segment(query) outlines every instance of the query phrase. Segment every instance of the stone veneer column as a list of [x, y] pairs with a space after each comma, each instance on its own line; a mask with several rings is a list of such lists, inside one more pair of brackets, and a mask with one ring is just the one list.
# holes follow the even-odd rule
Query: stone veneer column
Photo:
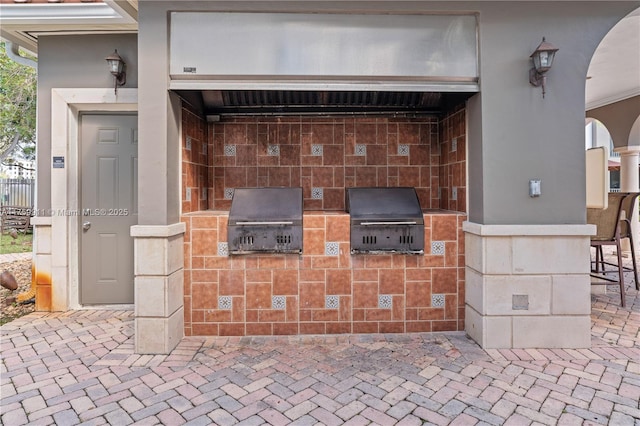
[[[626, 146], [621, 148], [617, 148], [613, 151], [620, 153], [620, 188], [621, 192], [640, 192], [640, 184], [639, 167], [638, 163], [640, 152], [640, 146]], [[634, 237], [638, 234], [638, 209], [637, 205], [631, 223], [632, 230]], [[622, 242], [623, 251], [628, 253], [632, 249], [629, 244], [629, 240], [625, 239]], [[634, 240], [635, 249], [638, 254], [637, 247], [640, 247], [638, 242]]]
[[595, 234], [595, 225], [484, 225], [464, 221], [466, 258], [465, 311], [465, 328], [467, 333], [484, 348], [589, 348], [591, 341], [590, 328], [590, 277], [589, 236]]
[[137, 225], [131, 227], [131, 235], [134, 239], [135, 306], [135, 352], [141, 354], [166, 354], [176, 347], [184, 335], [183, 283], [184, 279], [184, 234], [187, 228], [183, 222], [166, 226], [152, 225]]

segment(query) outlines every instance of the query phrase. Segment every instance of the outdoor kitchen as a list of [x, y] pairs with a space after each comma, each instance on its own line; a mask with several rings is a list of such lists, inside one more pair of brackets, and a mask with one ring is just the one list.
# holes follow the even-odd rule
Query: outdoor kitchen
[[[38, 53], [37, 180], [36, 207], [53, 212], [81, 212], [93, 208], [93, 195], [105, 196], [104, 206], [118, 205], [126, 215], [85, 221], [81, 216], [57, 214], [34, 217], [34, 266], [38, 276], [36, 296], [43, 310], [66, 311], [97, 305], [133, 308], [135, 354], [170, 354], [186, 335], [233, 335], [396, 332], [462, 330], [483, 348], [585, 348], [591, 344], [589, 250], [593, 226], [585, 223], [584, 169], [584, 113], [607, 124], [628, 102], [590, 107], [588, 75], [608, 31], [635, 6], [590, 4], [577, 14], [562, 4], [541, 8], [525, 2], [261, 2], [195, 1], [139, 2], [139, 9], [108, 3], [99, 7], [116, 13], [96, 28], [84, 14], [77, 29], [58, 30], [62, 8], [39, 1], [6, 5], [16, 48]], [[625, 139], [634, 123], [615, 126], [614, 146], [623, 160], [621, 169], [633, 170], [634, 141]], [[552, 69], [539, 60], [560, 48]], [[93, 155], [94, 145], [114, 152]], [[78, 12], [98, 5], [77, 3]], [[544, 139], [534, 129], [546, 129]]]
[[473, 14], [434, 15], [239, 13], [172, 12], [170, 20], [170, 88], [181, 104], [182, 220], [186, 225], [184, 261], [184, 320], [186, 335], [271, 335], [357, 333], [389, 333], [464, 330], [464, 237], [462, 226], [467, 211], [466, 162], [466, 100], [478, 92], [477, 17]]
[[[188, 226], [185, 238], [185, 330], [187, 335], [246, 335], [376, 333], [464, 330], [464, 238], [461, 224], [466, 218], [466, 166], [465, 109], [460, 105], [443, 116], [397, 117], [380, 115], [342, 116], [231, 116], [209, 123], [185, 105], [182, 112], [182, 220]], [[417, 245], [380, 246], [369, 250], [355, 246], [352, 237], [354, 218], [368, 232], [383, 222], [380, 215], [362, 219], [357, 216], [362, 209], [352, 203], [364, 197], [370, 207], [393, 212], [403, 207], [403, 195], [409, 194], [408, 210], [414, 213], [419, 202], [419, 217], [402, 215], [379, 231], [410, 235]], [[262, 240], [269, 221], [275, 229], [300, 224], [301, 250], [275, 243], [253, 250], [239, 244], [248, 233], [237, 229], [241, 222]], [[275, 205], [281, 205], [286, 216], [268, 218]], [[302, 220], [286, 214], [287, 204], [294, 206], [289, 213], [302, 210]], [[258, 202], [252, 206], [247, 203], [250, 198]]]

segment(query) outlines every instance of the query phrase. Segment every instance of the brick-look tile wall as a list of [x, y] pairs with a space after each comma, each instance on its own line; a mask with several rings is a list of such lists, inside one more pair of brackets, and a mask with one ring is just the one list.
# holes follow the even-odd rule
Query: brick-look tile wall
[[[187, 335], [246, 335], [352, 333], [390, 333], [464, 330], [464, 236], [460, 227], [466, 215], [452, 212], [425, 214], [425, 255], [351, 255], [349, 245], [349, 216], [345, 213], [306, 212], [304, 216], [304, 249], [302, 255], [269, 254], [228, 256], [226, 249], [228, 215], [224, 212], [209, 211], [182, 216], [188, 230], [185, 239], [185, 331]], [[338, 251], [328, 250], [328, 245], [337, 245]]]
[[437, 118], [411, 119], [373, 118], [332, 118], [300, 116], [283, 118], [271, 117], [227, 118], [222, 122], [211, 125], [209, 129], [213, 138], [213, 161], [214, 191], [211, 208], [218, 210], [229, 210], [233, 188], [270, 186], [303, 187], [304, 210], [345, 211], [345, 188], [371, 186], [410, 186], [416, 188], [423, 208], [439, 208], [438, 190], [440, 155]]
[[[467, 192], [466, 181], [466, 110], [460, 107], [440, 121], [440, 208], [462, 212], [466, 212], [466, 198]], [[457, 193], [454, 198], [453, 189], [456, 188]]]
[[209, 203], [211, 183], [209, 159], [212, 148], [209, 140], [206, 122], [187, 108], [182, 108], [182, 212], [186, 213], [209, 209]]
[[[183, 110], [183, 220], [187, 226], [185, 241], [185, 329], [186, 335], [243, 335], [439, 331], [464, 330], [464, 236], [461, 228], [466, 216], [466, 142], [464, 109], [460, 108], [440, 120], [428, 119], [413, 121], [386, 118], [260, 117], [228, 119], [221, 123], [209, 124], [187, 109]], [[459, 210], [425, 214], [425, 255], [351, 255], [349, 245], [349, 216], [344, 211], [344, 188], [353, 186], [416, 186], [423, 208]], [[302, 186], [304, 195], [304, 250], [302, 255], [275, 254], [227, 256], [226, 226], [233, 188], [252, 186]], [[450, 199], [454, 185], [458, 190], [457, 201]], [[186, 202], [186, 188], [191, 188], [191, 202]], [[455, 137], [457, 146], [454, 152], [451, 144]], [[338, 248], [336, 256], [329, 246]], [[187, 136], [191, 146], [187, 151]]]

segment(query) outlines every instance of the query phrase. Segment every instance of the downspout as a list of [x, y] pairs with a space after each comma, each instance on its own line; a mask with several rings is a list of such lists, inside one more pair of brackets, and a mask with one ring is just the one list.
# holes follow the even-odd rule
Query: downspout
[[19, 48], [20, 46], [9, 41], [6, 41], [5, 44], [7, 56], [14, 61], [23, 65], [31, 67], [37, 70], [37, 62], [29, 58], [24, 57], [19, 54]]

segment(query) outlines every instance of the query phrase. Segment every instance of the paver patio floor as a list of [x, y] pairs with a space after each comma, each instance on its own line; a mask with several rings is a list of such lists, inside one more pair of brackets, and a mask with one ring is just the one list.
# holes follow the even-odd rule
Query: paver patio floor
[[35, 313], [1, 326], [1, 420], [3, 425], [44, 424], [72, 425], [77, 424], [253, 425], [268, 424], [330, 425], [347, 424], [525, 425], [580, 424], [640, 425], [640, 296], [629, 278], [626, 309], [619, 306], [619, 295], [612, 286], [607, 294], [592, 295], [592, 348], [575, 350], [482, 350], [462, 333], [422, 333], [399, 335], [356, 335], [212, 338], [186, 337], [170, 355], [134, 355], [133, 348], [134, 321], [132, 311], [83, 310], [60, 313]]

